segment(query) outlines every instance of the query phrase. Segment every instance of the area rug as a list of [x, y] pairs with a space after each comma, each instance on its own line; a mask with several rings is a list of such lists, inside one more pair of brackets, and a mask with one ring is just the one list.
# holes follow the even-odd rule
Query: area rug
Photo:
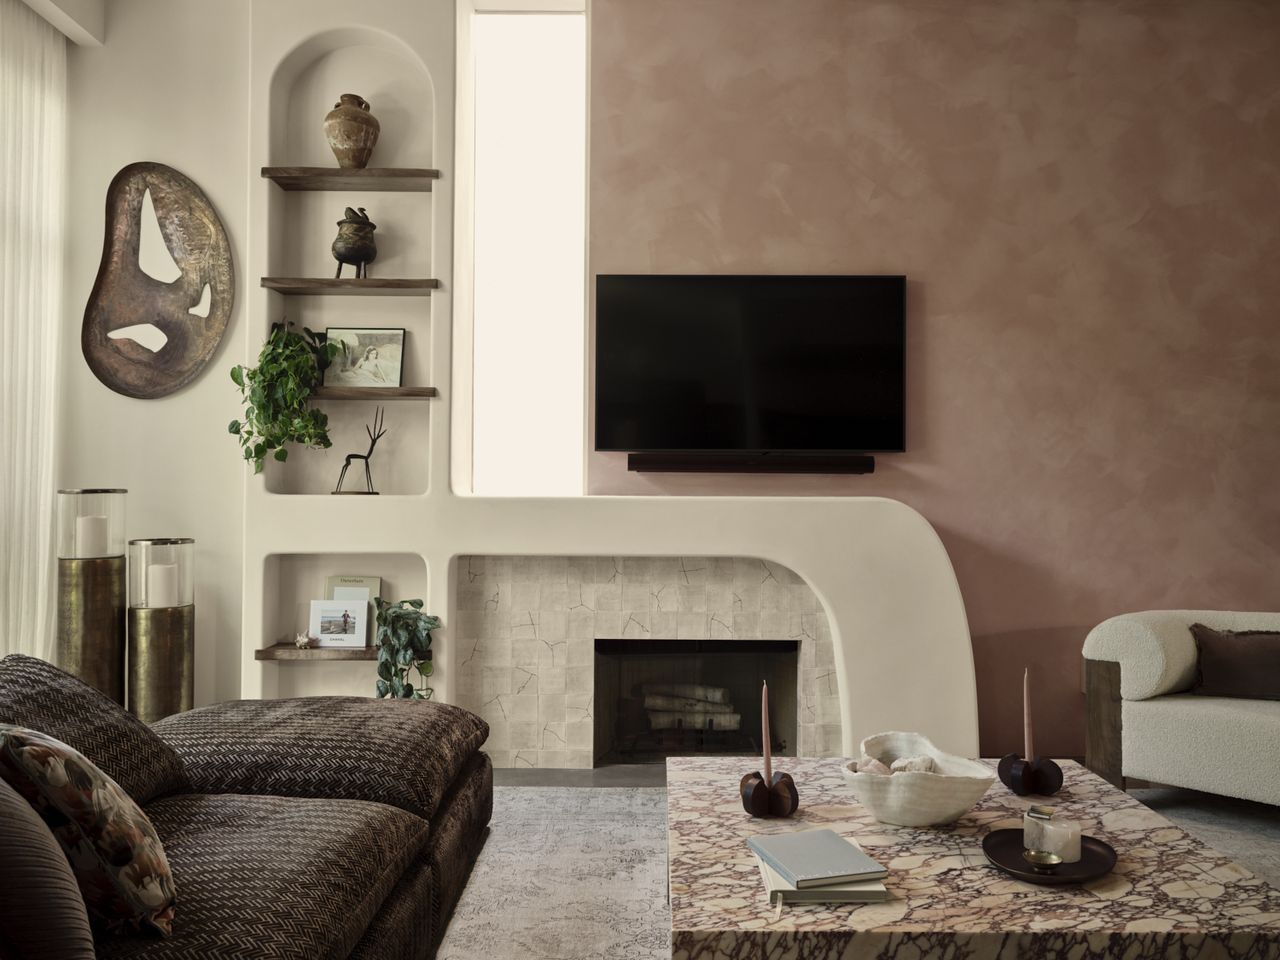
[[670, 921], [666, 883], [666, 791], [660, 788], [581, 788], [496, 786], [491, 832], [458, 905], [439, 952], [438, 960], [582, 960], [653, 960], [670, 956]]

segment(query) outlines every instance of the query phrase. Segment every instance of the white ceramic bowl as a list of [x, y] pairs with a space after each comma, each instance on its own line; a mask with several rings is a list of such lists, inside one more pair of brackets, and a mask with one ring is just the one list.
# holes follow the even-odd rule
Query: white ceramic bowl
[[889, 775], [857, 772], [857, 762], [848, 763], [842, 772], [858, 799], [879, 821], [904, 826], [925, 826], [949, 823], [959, 818], [983, 796], [995, 779], [994, 772], [982, 763], [943, 752], [925, 737], [917, 733], [887, 732], [868, 737], [861, 742], [862, 755], [880, 760], [887, 766], [900, 757], [925, 755], [933, 759], [935, 772], [897, 772]]

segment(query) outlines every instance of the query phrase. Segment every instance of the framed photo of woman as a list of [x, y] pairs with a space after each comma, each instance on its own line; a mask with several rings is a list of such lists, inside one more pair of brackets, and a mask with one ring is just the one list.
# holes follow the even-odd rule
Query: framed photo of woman
[[406, 330], [402, 328], [331, 328], [326, 329], [327, 341], [338, 345], [338, 352], [324, 372], [323, 380], [324, 386], [365, 387], [397, 387], [402, 386], [404, 349]]

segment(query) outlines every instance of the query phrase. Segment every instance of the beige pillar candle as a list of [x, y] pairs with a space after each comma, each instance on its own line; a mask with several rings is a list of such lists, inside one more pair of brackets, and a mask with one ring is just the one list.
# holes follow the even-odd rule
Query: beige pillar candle
[[1023, 699], [1024, 753], [1024, 759], [1029, 761], [1034, 759], [1033, 734], [1033, 728], [1031, 716], [1029, 676], [1029, 668], [1024, 668]]
[[765, 785], [771, 785], [772, 779], [771, 754], [771, 745], [769, 725], [769, 714], [767, 680], [763, 685], [762, 694], [762, 734], [764, 775]]

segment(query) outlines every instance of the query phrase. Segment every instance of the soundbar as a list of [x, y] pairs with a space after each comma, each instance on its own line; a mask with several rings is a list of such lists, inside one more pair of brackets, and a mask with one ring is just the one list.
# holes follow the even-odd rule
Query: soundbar
[[812, 474], [869, 474], [874, 472], [875, 456], [863, 454], [807, 454], [773, 453], [744, 454], [728, 453], [629, 453], [628, 458], [628, 470], [636, 472], [697, 473]]

